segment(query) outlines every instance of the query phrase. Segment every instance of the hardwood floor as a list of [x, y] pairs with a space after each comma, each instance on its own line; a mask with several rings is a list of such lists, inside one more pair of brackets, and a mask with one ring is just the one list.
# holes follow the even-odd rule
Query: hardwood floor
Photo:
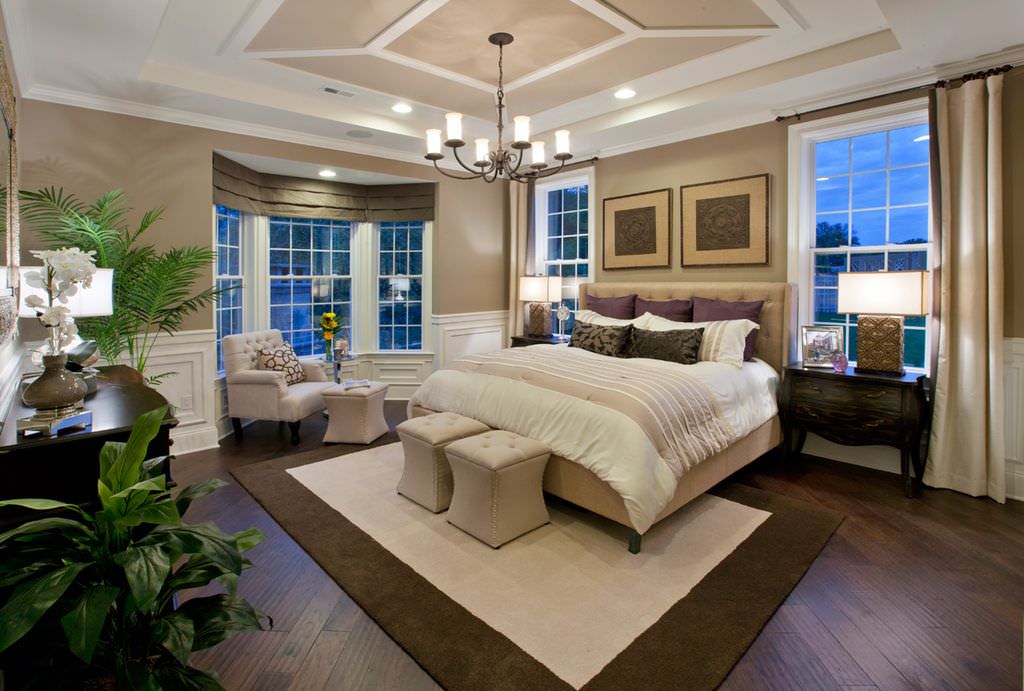
[[[998, 504], [945, 491], [927, 490], [916, 499], [903, 498], [899, 476], [807, 457], [794, 465], [765, 459], [737, 475], [741, 482], [832, 508], [847, 516], [839, 530], [724, 683], [723, 689], [1020, 689], [1024, 595], [1024, 503]], [[242, 635], [193, 657], [194, 665], [217, 671], [228, 689], [437, 689], [437, 685], [380, 628], [376, 626], [229, 475], [231, 468], [315, 448], [329, 458], [340, 450], [321, 447], [324, 419], [316, 415], [303, 422], [303, 441], [297, 448], [288, 443], [288, 431], [268, 422], [249, 426], [242, 444], [225, 437], [220, 448], [175, 459], [174, 476], [181, 485], [214, 476], [228, 480], [229, 486], [195, 503], [186, 519], [195, 522], [212, 520], [228, 531], [257, 526], [268, 538], [249, 554], [255, 566], [242, 577], [240, 590], [253, 604], [274, 617], [274, 631]], [[392, 426], [404, 418], [404, 403], [387, 402], [386, 413]]]

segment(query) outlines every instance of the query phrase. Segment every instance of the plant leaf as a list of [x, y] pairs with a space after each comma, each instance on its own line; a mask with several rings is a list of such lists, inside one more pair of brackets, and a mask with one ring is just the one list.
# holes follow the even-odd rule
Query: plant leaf
[[141, 611], [148, 611], [154, 603], [170, 571], [170, 559], [161, 545], [131, 546], [113, 558], [122, 567], [136, 607]]
[[[192, 651], [205, 649], [218, 644], [234, 634], [246, 631], [264, 630], [262, 620], [264, 616], [259, 613], [245, 600], [231, 595], [220, 594], [188, 600], [177, 611], [191, 618], [195, 627], [195, 634]], [[273, 622], [267, 618], [271, 628]]]
[[93, 530], [80, 521], [72, 519], [59, 517], [49, 517], [24, 523], [0, 535], [0, 544], [4, 543], [13, 538], [53, 530], [68, 531], [77, 533], [84, 537], [95, 537]]
[[259, 530], [255, 528], [248, 528], [248, 529], [235, 533], [233, 537], [236, 543], [237, 548], [240, 552], [244, 552], [259, 544], [265, 539], [265, 535]]
[[138, 481], [142, 464], [145, 459], [149, 444], [157, 435], [161, 423], [167, 412], [167, 406], [161, 406], [142, 415], [135, 421], [128, 441], [118, 455], [109, 466], [106, 475], [102, 478], [115, 495]]
[[71, 652], [86, 663], [91, 663], [94, 652], [112, 606], [121, 591], [117, 587], [106, 585], [89, 587], [79, 599], [74, 608], [62, 617], [61, 621]]
[[215, 562], [200, 554], [194, 554], [167, 579], [164, 590], [165, 593], [173, 593], [181, 590], [205, 586], [213, 580], [221, 577], [226, 574], [234, 575], [222, 565]]
[[0, 507], [11, 506], [17, 506], [30, 509], [43, 511], [64, 508], [68, 509], [80, 514], [88, 519], [89, 517], [78, 505], [47, 499], [26, 498], [20, 499], [0, 500]]
[[164, 539], [175, 542], [182, 554], [202, 554], [228, 571], [236, 574], [241, 572], [242, 564], [242, 557], [236, 546], [234, 538], [220, 530], [215, 524], [209, 522], [195, 525], [184, 525], [176, 527], [162, 526], [155, 528], [139, 544], [157, 544]]
[[144, 523], [163, 525], [179, 525], [181, 521], [179, 512], [174, 501], [170, 499], [146, 504], [126, 514], [123, 518], [116, 520], [115, 524], [123, 526], [134, 526]]
[[195, 630], [193, 620], [184, 614], [176, 611], [157, 619], [153, 624], [153, 634], [154, 640], [167, 649], [183, 665], [187, 665], [189, 657], [191, 653]]
[[213, 478], [192, 484], [182, 490], [177, 496], [175, 500], [177, 504], [180, 516], [184, 516], [187, 510], [193, 501], [214, 491], [226, 485], [226, 482], [217, 478]]
[[156, 668], [154, 673], [161, 686], [165, 689], [177, 689], [197, 691], [224, 691], [224, 687], [220, 683], [218, 679], [213, 673], [205, 672], [189, 666], [169, 665]]
[[34, 580], [21, 583], [14, 590], [3, 609], [0, 609], [0, 651], [3, 651], [26, 634], [64, 593], [77, 577], [89, 564], [83, 563], [74, 563], [53, 570]]

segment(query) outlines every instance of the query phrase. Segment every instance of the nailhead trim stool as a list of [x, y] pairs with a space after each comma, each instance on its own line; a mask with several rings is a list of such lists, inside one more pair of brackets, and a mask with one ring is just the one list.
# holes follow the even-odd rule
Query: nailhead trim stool
[[402, 442], [405, 459], [403, 474], [396, 489], [399, 493], [435, 513], [448, 509], [452, 495], [452, 475], [444, 449], [449, 443], [490, 430], [488, 426], [478, 421], [453, 413], [436, 413], [430, 415], [409, 419], [397, 426], [397, 433]]
[[334, 385], [320, 392], [329, 414], [329, 423], [323, 439], [324, 442], [359, 444], [368, 444], [387, 432], [389, 428], [384, 416], [383, 407], [388, 385], [381, 382], [370, 382], [369, 387], [352, 388], [347, 390], [341, 385]]
[[454, 442], [445, 448], [454, 479], [454, 493], [447, 517], [450, 523], [495, 548], [549, 522], [549, 515], [543, 499], [542, 480], [551, 449], [545, 444], [508, 431], [495, 430]]

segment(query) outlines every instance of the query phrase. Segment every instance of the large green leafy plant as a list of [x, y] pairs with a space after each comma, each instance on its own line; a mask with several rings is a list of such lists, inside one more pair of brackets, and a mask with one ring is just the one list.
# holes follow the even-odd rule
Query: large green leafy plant
[[[226, 484], [216, 478], [189, 486], [173, 498], [165, 483], [162, 458], [143, 460], [167, 410], [163, 407], [139, 417], [127, 443], [107, 442], [101, 451], [97, 510], [91, 513], [76, 505], [45, 499], [0, 500], [0, 506], [16, 506], [51, 513], [0, 534], [0, 591], [7, 599], [0, 612], [0, 665], [18, 670], [45, 688], [77, 687], [86, 680], [115, 681], [118, 689], [221, 689], [214, 676], [187, 665], [191, 652], [214, 646], [237, 632], [263, 629], [264, 617], [235, 592], [239, 575], [251, 563], [241, 555], [264, 538], [255, 528], [228, 535], [211, 523], [188, 525], [181, 518], [192, 501]], [[216, 580], [226, 592], [191, 598], [178, 606], [179, 591], [208, 585]]]
[[[186, 316], [209, 304], [218, 294], [213, 287], [197, 290], [195, 286], [203, 271], [212, 265], [216, 255], [211, 247], [187, 246], [160, 251], [143, 241], [143, 237], [163, 215], [165, 209], [159, 208], [144, 212], [137, 226], [129, 225], [126, 218], [130, 210], [122, 190], [113, 190], [92, 203], [86, 203], [60, 188], [51, 187], [35, 191], [22, 191], [20, 195], [21, 218], [51, 249], [72, 246], [95, 252], [97, 267], [114, 269], [113, 315], [81, 319], [78, 324], [82, 337], [96, 341], [103, 357], [111, 363], [126, 355], [129, 365], [144, 374], [151, 351], [160, 332], [172, 334], [180, 329]], [[160, 378], [150, 376], [151, 383]]]

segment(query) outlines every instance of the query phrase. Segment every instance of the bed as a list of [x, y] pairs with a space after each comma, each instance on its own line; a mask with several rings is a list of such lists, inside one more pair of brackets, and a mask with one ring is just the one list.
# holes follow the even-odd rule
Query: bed
[[[579, 462], [554, 453], [548, 464], [544, 480], [544, 491], [607, 518], [631, 529], [629, 551], [639, 552], [642, 534], [651, 527], [741, 468], [780, 445], [781, 427], [777, 414], [771, 414], [770, 418], [682, 473], [675, 481], [675, 489], [659, 487], [658, 511], [639, 517], [634, 499], [621, 491], [621, 483], [606, 481]], [[778, 374], [791, 359], [790, 334], [795, 312], [792, 285], [785, 283], [716, 283], [596, 283], [580, 285], [580, 308], [586, 308], [588, 296], [615, 297], [636, 293], [639, 297], [651, 300], [685, 299], [694, 296], [733, 301], [764, 300], [753, 357], [763, 362], [753, 364], [750, 368], [770, 371], [777, 383]], [[423, 415], [456, 407], [446, 403], [445, 396], [431, 396], [418, 392], [410, 402], [409, 415]], [[555, 355], [542, 349], [558, 346], [535, 346], [535, 355], [517, 352], [515, 358], [534, 357], [538, 363], [537, 373], [544, 372], [540, 365]], [[463, 364], [464, 369], [481, 368], [488, 358], [480, 356], [477, 361]], [[586, 403], [596, 415], [606, 415], [599, 405]], [[478, 406], [493, 405], [493, 396], [477, 400]], [[493, 417], [494, 411], [480, 411], [479, 418]], [[473, 416], [473, 407], [454, 411]], [[446, 372], [438, 375], [438, 380], [457, 375]], [[496, 365], [486, 364], [493, 369], [478, 371], [494, 373]], [[536, 390], [538, 401], [542, 400], [542, 391]], [[585, 357], [579, 352], [577, 359]]]

